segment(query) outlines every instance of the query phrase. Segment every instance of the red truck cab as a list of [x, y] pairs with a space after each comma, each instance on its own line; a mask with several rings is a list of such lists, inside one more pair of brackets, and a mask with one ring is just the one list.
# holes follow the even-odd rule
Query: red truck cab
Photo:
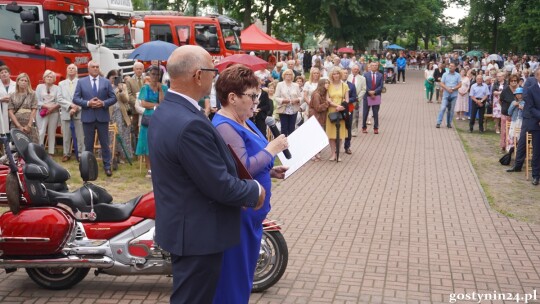
[[0, 60], [10, 68], [12, 79], [16, 78], [18, 74], [25, 72], [30, 76], [31, 83], [34, 88], [41, 82], [44, 71], [48, 69], [54, 71], [57, 75], [57, 82], [65, 78], [66, 69], [69, 64], [74, 63], [78, 68], [79, 77], [88, 75], [87, 63], [92, 59], [87, 47], [86, 33], [84, 27], [84, 15], [88, 14], [88, 0], [0, 0], [0, 18], [2, 26], [0, 28]]
[[235, 20], [226, 16], [218, 15], [212, 15], [204, 17], [199, 17], [183, 16], [179, 13], [171, 12], [135, 12], [135, 16], [132, 22], [134, 24], [132, 37], [134, 38], [134, 45], [137, 46], [142, 43], [157, 40], [169, 42], [179, 46], [186, 45], [199, 45], [207, 50], [212, 56], [221, 58], [237, 53], [241, 53], [241, 47], [240, 34], [241, 28]]

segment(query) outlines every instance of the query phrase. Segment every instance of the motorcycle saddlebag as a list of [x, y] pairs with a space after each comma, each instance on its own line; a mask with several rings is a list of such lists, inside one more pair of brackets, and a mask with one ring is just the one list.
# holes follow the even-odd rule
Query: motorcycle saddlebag
[[10, 212], [6, 212], [0, 216], [0, 257], [15, 256], [22, 255], [26, 256], [47, 255], [59, 253], [69, 239], [76, 224], [74, 218], [68, 213], [62, 209], [53, 207], [45, 207], [41, 208], [24, 209], [17, 216]]

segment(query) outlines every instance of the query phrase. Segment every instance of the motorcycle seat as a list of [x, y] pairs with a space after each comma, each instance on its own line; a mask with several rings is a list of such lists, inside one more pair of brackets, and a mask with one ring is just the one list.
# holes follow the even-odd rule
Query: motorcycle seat
[[96, 221], [103, 222], [120, 222], [125, 220], [129, 218], [140, 200], [142, 196], [138, 196], [124, 203], [100, 204], [94, 206], [94, 210], [97, 215]]

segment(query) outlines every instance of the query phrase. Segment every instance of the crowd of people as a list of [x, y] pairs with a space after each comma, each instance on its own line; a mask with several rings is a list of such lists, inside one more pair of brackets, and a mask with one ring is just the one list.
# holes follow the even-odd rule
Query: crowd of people
[[[167, 91], [168, 87], [160, 82], [163, 72], [155, 62], [145, 71], [143, 63], [137, 62], [134, 66], [134, 75], [123, 77], [113, 69], [103, 76], [98, 63], [92, 60], [89, 64], [89, 76], [79, 79], [76, 65], [71, 64], [67, 67], [65, 79], [56, 84], [56, 72], [47, 69], [43, 75], [43, 81], [33, 91], [29, 75], [22, 73], [16, 77], [16, 81], [12, 81], [9, 66], [0, 66], [0, 78], [2, 85], [0, 92], [0, 100], [2, 108], [2, 133], [6, 133], [12, 128], [17, 128], [28, 134], [33, 142], [46, 146], [50, 156], [55, 155], [57, 127], [61, 126], [62, 142], [62, 162], [67, 162], [74, 158], [78, 159], [78, 155], [72, 156], [72, 150], [80, 152], [87, 150], [93, 153], [96, 129], [101, 148], [100, 149], [106, 175], [111, 177], [113, 168], [136, 155], [145, 157], [147, 169], [146, 176], [151, 178], [151, 172], [147, 140], [148, 119]], [[109, 130], [110, 124], [115, 124], [118, 136], [114, 151], [110, 151], [110, 143]], [[71, 144], [76, 142], [78, 146], [73, 149]]]
[[[478, 129], [480, 133], [485, 132], [485, 114], [490, 115], [494, 119], [495, 132], [500, 135], [499, 148], [502, 153], [511, 153], [516, 150], [516, 158], [514, 166], [506, 171], [511, 172], [518, 172], [522, 169], [525, 153], [525, 134], [529, 131], [534, 134], [534, 123], [530, 126], [524, 126], [524, 118], [535, 119], [534, 97], [533, 93], [529, 95], [529, 105], [531, 110], [527, 110], [525, 98], [527, 89], [536, 88], [537, 79], [540, 79], [540, 70], [537, 57], [530, 57], [525, 55], [520, 59], [516, 56], [511, 54], [499, 58], [485, 53], [481, 61], [477, 57], [463, 58], [456, 53], [440, 57], [440, 61], [430, 62], [424, 73], [427, 102], [432, 104], [433, 90], [436, 89], [436, 101], [441, 104], [435, 127], [440, 128], [446, 111], [446, 127], [452, 128], [454, 113], [457, 120], [469, 120], [469, 132], [473, 133], [478, 118]], [[537, 156], [532, 158], [533, 178], [532, 184], [538, 185], [540, 160]]]

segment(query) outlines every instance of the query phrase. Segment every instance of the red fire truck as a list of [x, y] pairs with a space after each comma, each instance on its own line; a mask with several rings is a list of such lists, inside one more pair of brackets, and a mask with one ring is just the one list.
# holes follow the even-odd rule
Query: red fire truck
[[18, 74], [24, 72], [29, 74], [34, 89], [42, 80], [42, 75], [46, 69], [54, 71], [57, 75], [57, 81], [64, 80], [67, 66], [72, 63], [77, 64], [79, 76], [84, 76], [88, 74], [87, 64], [91, 60], [91, 55], [88, 50], [83, 16], [88, 14], [88, 0], [0, 0], [0, 60], [10, 68], [12, 77], [16, 78]]
[[226, 16], [220, 15], [210, 15], [205, 17], [195, 16], [197, 17], [183, 16], [179, 12], [140, 11], [136, 11], [132, 23], [134, 25], [132, 37], [136, 46], [144, 42], [159, 40], [169, 42], [179, 46], [186, 45], [199, 45], [206, 49], [213, 57], [224, 57], [241, 52], [240, 32], [241, 28], [237, 21]]

